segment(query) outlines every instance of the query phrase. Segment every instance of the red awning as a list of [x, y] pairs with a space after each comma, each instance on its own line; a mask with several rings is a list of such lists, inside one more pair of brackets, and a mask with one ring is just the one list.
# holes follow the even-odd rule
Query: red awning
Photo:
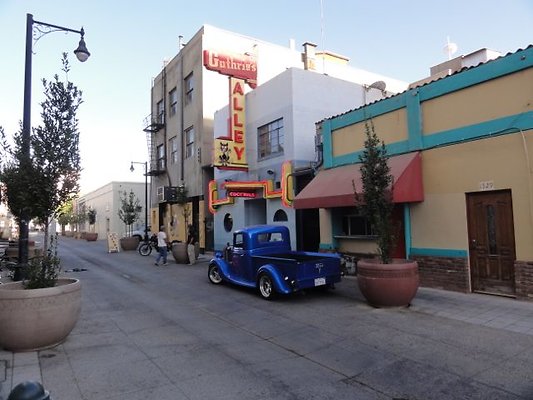
[[[354, 188], [359, 194], [362, 190], [360, 164], [353, 164], [319, 171], [316, 177], [295, 197], [293, 205], [295, 209], [344, 207], [355, 205]], [[418, 152], [390, 157], [388, 162], [394, 182], [393, 199], [394, 203], [417, 202], [423, 201], [424, 197], [422, 181], [421, 156]]]

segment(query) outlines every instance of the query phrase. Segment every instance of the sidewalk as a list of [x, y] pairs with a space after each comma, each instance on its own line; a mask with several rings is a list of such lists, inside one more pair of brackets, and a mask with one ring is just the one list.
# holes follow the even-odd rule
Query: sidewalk
[[[497, 329], [531, 336], [533, 344], [533, 302], [522, 302], [508, 298], [476, 294], [465, 294], [426, 288], [420, 288], [410, 308], [401, 312], [416, 313], [416, 318], [422, 318], [429, 315], [463, 322], [469, 324]], [[22, 381], [28, 380], [43, 381], [38, 352], [14, 353], [0, 350], [0, 400], [6, 400], [12, 388]], [[344, 278], [341, 284], [347, 287], [356, 287], [357, 281], [355, 277], [349, 276]], [[203, 263], [208, 262], [208, 256], [204, 254], [199, 261]], [[504, 341], [506, 335], [501, 335]], [[372, 312], [373, 308], [367, 311]]]

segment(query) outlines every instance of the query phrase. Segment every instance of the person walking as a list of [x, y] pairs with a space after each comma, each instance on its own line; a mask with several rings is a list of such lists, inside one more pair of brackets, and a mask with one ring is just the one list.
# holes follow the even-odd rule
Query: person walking
[[167, 236], [164, 230], [164, 226], [162, 225], [157, 235], [157, 244], [159, 253], [156, 260], [155, 265], [158, 266], [160, 261], [162, 260], [163, 261], [162, 265], [164, 266], [167, 265]]
[[194, 228], [192, 224], [189, 224], [188, 227], [187, 249], [187, 252], [189, 260], [189, 265], [194, 265], [196, 259], [195, 244], [197, 240]]

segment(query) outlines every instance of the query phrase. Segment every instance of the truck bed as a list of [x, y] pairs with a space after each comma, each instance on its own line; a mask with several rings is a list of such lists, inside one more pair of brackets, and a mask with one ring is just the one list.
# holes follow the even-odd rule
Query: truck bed
[[319, 254], [307, 254], [304, 252], [292, 252], [290, 253], [278, 253], [270, 254], [252, 255], [252, 258], [264, 259], [275, 260], [280, 260], [296, 262], [300, 262], [315, 261], [330, 257], [331, 256]]

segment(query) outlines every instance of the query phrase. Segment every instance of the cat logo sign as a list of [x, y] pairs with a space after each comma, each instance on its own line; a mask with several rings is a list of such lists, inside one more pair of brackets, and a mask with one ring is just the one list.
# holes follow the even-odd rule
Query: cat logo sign
[[244, 79], [229, 78], [230, 88], [230, 105], [229, 109], [230, 113], [229, 129], [228, 136], [222, 136], [215, 139], [214, 143], [215, 145], [214, 166], [220, 169], [249, 170], [246, 159], [245, 132], [245, 108]]

